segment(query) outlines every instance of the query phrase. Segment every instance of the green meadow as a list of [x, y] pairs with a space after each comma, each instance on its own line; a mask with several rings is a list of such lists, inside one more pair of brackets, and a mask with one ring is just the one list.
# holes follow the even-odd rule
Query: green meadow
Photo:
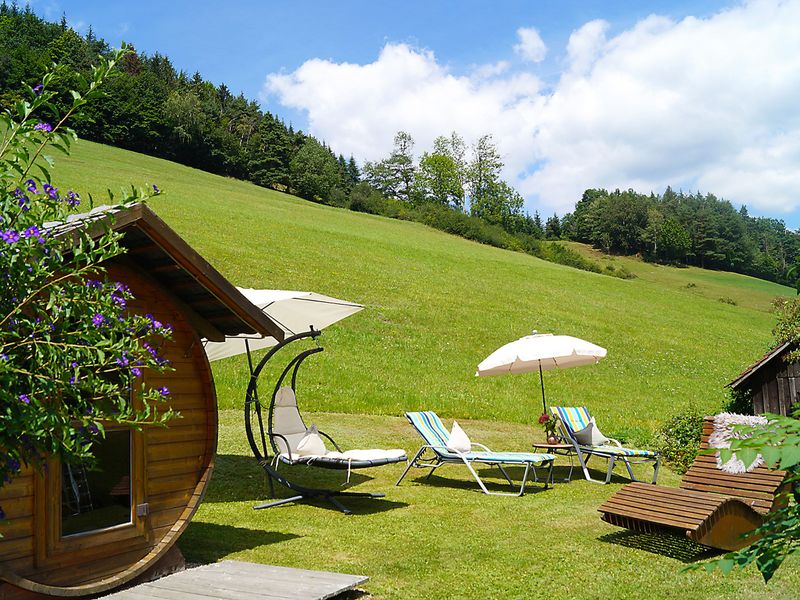
[[[606, 347], [609, 356], [595, 366], [544, 373], [549, 404], [588, 405], [604, 431], [643, 444], [668, 417], [690, 406], [709, 413], [720, 411], [725, 386], [769, 347], [774, 318], [769, 305], [776, 296], [794, 296], [793, 289], [739, 275], [650, 265], [630, 259], [595, 257], [601, 261], [622, 261], [638, 277], [625, 280], [589, 273], [460, 239], [420, 225], [332, 208], [157, 159], [82, 141], [71, 157], [58, 159], [57, 181], [105, 203], [106, 189], [154, 182], [166, 193], [150, 202], [153, 209], [234, 284], [245, 287], [310, 290], [364, 304], [367, 309], [325, 331], [320, 341], [327, 351], [310, 359], [299, 381], [299, 398], [308, 418], [349, 447], [404, 447], [410, 455], [421, 443], [401, 416], [408, 410], [432, 409], [449, 422], [458, 417], [472, 438], [503, 450], [525, 450], [543, 434], [532, 426], [542, 411], [538, 375], [475, 378], [475, 366], [498, 346], [535, 330], [573, 335]], [[601, 522], [595, 510], [624, 480], [603, 487], [579, 480], [520, 498], [487, 497], [477, 492], [463, 468], [445, 467], [427, 482], [415, 473], [396, 489], [392, 484], [402, 470], [398, 465], [358, 472], [350, 483], [356, 490], [388, 492], [385, 500], [352, 502], [355, 515], [348, 518], [323, 506], [293, 505], [257, 512], [250, 507], [267, 496], [265, 481], [246, 444], [241, 413], [248, 376], [244, 356], [213, 364], [221, 412], [220, 454], [210, 492], [180, 544], [189, 561], [207, 562], [226, 558], [365, 574], [371, 578], [366, 590], [380, 598], [574, 598], [794, 598], [800, 586], [800, 563], [791, 559], [766, 588], [756, 571], [729, 575], [681, 572], [682, 567], [709, 554], [683, 540], [632, 535]], [[343, 474], [301, 468], [298, 477], [342, 486]], [[659, 482], [676, 485], [679, 478], [665, 468]], [[499, 486], [497, 472], [488, 478]]]

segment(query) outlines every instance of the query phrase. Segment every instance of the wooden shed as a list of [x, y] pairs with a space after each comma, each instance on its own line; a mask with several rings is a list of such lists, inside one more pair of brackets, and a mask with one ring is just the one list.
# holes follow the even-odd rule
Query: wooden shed
[[121, 428], [111, 429], [96, 451], [99, 469], [91, 471], [50, 460], [44, 472], [26, 470], [0, 490], [0, 502], [8, 518], [0, 527], [0, 598], [51, 596], [84, 596], [105, 592], [136, 578], [152, 567], [168, 552], [194, 515], [212, 474], [217, 436], [217, 405], [211, 370], [200, 337], [216, 340], [245, 332], [271, 335], [283, 340], [283, 332], [147, 207], [140, 205], [100, 217], [125, 234], [122, 243], [129, 251], [106, 264], [109, 278], [126, 283], [137, 299], [128, 306], [139, 314], [151, 313], [157, 320], [173, 325], [174, 335], [161, 349], [161, 354], [170, 361], [174, 371], [144, 374], [150, 387], [167, 386], [171, 392], [168, 403], [183, 416], [166, 428], [151, 427], [139, 432]]
[[777, 347], [766, 354], [758, 361], [749, 367], [727, 386], [736, 391], [750, 393], [754, 415], [768, 412], [789, 416], [798, 402], [798, 395], [800, 391], [800, 364], [796, 361], [786, 363], [786, 357], [795, 347], [788, 342]]

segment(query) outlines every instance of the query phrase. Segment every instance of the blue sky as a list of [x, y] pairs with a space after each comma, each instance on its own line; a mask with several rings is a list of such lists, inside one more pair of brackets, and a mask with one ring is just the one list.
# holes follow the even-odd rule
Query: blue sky
[[661, 192], [665, 185], [718, 194], [759, 214], [784, 218], [791, 227], [800, 226], [800, 141], [800, 39], [795, 28], [800, 16], [799, 0], [711, 1], [589, 1], [307, 2], [114, 2], [38, 0], [31, 5], [38, 14], [56, 20], [65, 12], [71, 25], [83, 32], [90, 26], [114, 46], [124, 39], [146, 53], [160, 52], [169, 56], [178, 70], [198, 71], [206, 78], [261, 101], [263, 107], [329, 142], [335, 150], [362, 160], [380, 158], [390, 150], [393, 133], [403, 128], [414, 136], [418, 155], [429, 148], [434, 136], [456, 130], [470, 143], [491, 132], [507, 164], [504, 176], [524, 194], [528, 209], [560, 214], [572, 208], [584, 187], [616, 187]]

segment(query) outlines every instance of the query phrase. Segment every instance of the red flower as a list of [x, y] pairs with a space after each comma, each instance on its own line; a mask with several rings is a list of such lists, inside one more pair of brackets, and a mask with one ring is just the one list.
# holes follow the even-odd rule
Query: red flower
[[538, 421], [540, 424], [544, 424], [548, 421], [550, 420], [550, 415], [546, 413], [544, 413], [539, 417]]

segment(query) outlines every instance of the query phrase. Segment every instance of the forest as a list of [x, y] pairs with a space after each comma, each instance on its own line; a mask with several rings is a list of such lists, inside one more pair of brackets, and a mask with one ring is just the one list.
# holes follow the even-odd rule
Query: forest
[[797, 266], [800, 255], [800, 237], [796, 232], [788, 230], [782, 220], [749, 216], [746, 207], [736, 208], [730, 203], [711, 194], [675, 192], [668, 186], [662, 195], [636, 193], [632, 190], [611, 192], [601, 189], [586, 190], [572, 212], [560, 220], [562, 238], [591, 244], [607, 253], [629, 255], [638, 254], [649, 260], [673, 264], [694, 265], [704, 268], [731, 271], [796, 286], [798, 278]]
[[[460, 236], [501, 247], [527, 252], [548, 260], [599, 272], [601, 267], [563, 244], [543, 243], [542, 239], [582, 241], [611, 254], [638, 254], [647, 260], [729, 270], [795, 286], [800, 272], [795, 266], [800, 254], [800, 239], [779, 220], [751, 216], [712, 194], [674, 192], [670, 187], [661, 194], [588, 189], [577, 202], [573, 212], [560, 217], [554, 214], [543, 221], [538, 212], [526, 213], [522, 196], [500, 176], [504, 165], [496, 143], [488, 133], [468, 144], [457, 132], [442, 132], [430, 150], [415, 158], [413, 137], [403, 130], [396, 133], [392, 152], [384, 159], [360, 165], [354, 157], [336, 153], [323, 141], [297, 130], [241, 94], [235, 96], [224, 83], [216, 84], [175, 68], [168, 57], [157, 53], [149, 56], [130, 47], [117, 76], [107, 83], [106, 92], [74, 127], [83, 138], [171, 160], [221, 175], [230, 176], [334, 206], [422, 222]], [[9, 108], [22, 93], [22, 82], [34, 83], [52, 62], [62, 65], [57, 82], [62, 108], [71, 100], [67, 90], [79, 88], [98, 54], [109, 55], [110, 47], [90, 29], [83, 36], [69, 27], [65, 16], [57, 24], [40, 18], [29, 7], [0, 3], [0, 107]], [[629, 275], [623, 271], [606, 273], [623, 277]]]

